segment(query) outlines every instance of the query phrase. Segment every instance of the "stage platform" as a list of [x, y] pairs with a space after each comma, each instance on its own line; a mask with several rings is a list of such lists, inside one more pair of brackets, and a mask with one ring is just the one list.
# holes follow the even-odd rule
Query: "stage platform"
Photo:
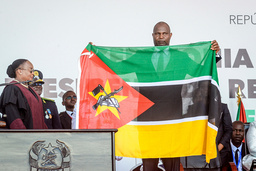
[[0, 145], [1, 149], [0, 156], [0, 170], [9, 171], [31, 171], [35, 170], [46, 171], [64, 171], [68, 170], [81, 171], [115, 171], [115, 146], [114, 142], [116, 129], [101, 129], [89, 130], [85, 129], [81, 130], [18, 130], [0, 129]]

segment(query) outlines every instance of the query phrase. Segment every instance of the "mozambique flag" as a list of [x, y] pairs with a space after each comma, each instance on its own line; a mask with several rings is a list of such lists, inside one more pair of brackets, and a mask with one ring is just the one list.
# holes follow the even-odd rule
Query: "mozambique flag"
[[245, 109], [243, 103], [241, 99], [240, 100], [240, 101], [238, 105], [237, 117], [236, 120], [242, 121], [244, 123], [248, 122], [247, 121]]
[[212, 158], [216, 157], [216, 147], [215, 140], [218, 128], [220, 112], [220, 98], [215, 56], [215, 52], [210, 50], [211, 42], [200, 42], [194, 44], [170, 46], [140, 47], [110, 47], [96, 46], [89, 44], [82, 53], [80, 59], [79, 96], [79, 114], [78, 121], [80, 129], [92, 129], [119, 128], [115, 138], [116, 155], [120, 156], [138, 158], [157, 158], [176, 157], [205, 154], [208, 162]]
[[248, 122], [247, 121], [245, 109], [243, 103], [241, 99], [242, 94], [240, 86], [239, 85], [237, 93], [238, 97], [237, 95], [238, 99], [238, 107], [236, 120], [238, 121], [242, 121], [244, 123]]

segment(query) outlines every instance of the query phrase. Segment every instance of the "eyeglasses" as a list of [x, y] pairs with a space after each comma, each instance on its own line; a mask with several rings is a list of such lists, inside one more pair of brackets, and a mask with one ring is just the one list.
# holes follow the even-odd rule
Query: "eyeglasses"
[[17, 68], [23, 70], [27, 70], [31, 73], [35, 72], [34, 71], [34, 69], [31, 70], [22, 68]]
[[69, 96], [64, 99], [69, 100], [73, 99], [71, 98], [77, 99], [77, 96]]
[[42, 86], [44, 84], [40, 82], [36, 82], [31, 85], [32, 86]]

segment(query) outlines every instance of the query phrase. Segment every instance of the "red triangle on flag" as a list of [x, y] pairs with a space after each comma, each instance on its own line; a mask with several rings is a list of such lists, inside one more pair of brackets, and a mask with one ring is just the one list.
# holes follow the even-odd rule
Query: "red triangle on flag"
[[79, 83], [79, 96], [80, 94], [79, 103], [79, 129], [112, 129], [119, 128], [131, 121], [137, 117], [153, 105], [154, 103], [152, 102], [129, 85], [117, 75], [104, 63], [100, 59], [96, 54], [85, 49], [82, 54], [80, 58], [80, 65], [81, 69]]

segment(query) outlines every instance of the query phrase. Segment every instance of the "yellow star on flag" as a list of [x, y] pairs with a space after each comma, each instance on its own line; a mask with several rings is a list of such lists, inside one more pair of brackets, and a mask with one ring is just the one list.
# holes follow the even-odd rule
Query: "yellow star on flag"
[[[95, 116], [99, 115], [101, 113], [107, 109], [109, 109], [120, 121], [120, 117], [116, 108], [111, 106], [99, 105], [96, 112]], [[101, 95], [105, 96], [110, 93], [111, 93], [111, 88], [109, 84], [109, 82], [107, 79], [104, 89], [107, 94], [103, 93], [105, 92], [99, 92], [95, 97], [92, 92], [89, 92], [90, 95], [94, 97], [94, 98], [98, 100]], [[115, 98], [118, 102], [118, 103], [122, 101], [128, 97], [128, 96], [115, 95], [114, 93], [114, 95], [109, 98]]]

